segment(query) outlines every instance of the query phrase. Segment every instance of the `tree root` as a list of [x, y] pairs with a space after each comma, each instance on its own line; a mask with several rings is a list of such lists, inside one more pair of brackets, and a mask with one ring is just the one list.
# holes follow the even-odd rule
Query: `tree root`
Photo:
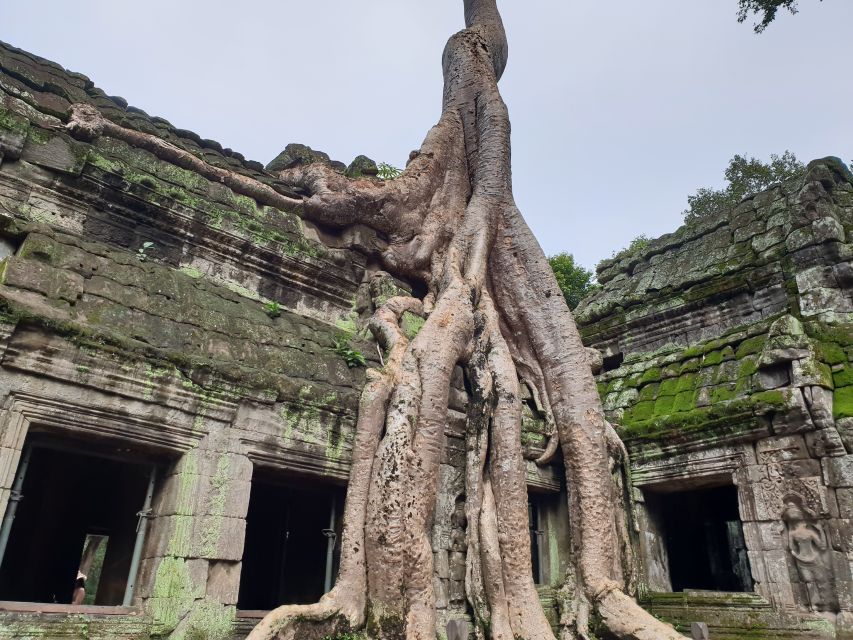
[[[627, 452], [603, 413], [586, 351], [548, 263], [517, 208], [512, 195], [509, 117], [496, 85], [508, 60], [506, 38], [495, 0], [464, 0], [467, 29], [451, 37], [443, 54], [444, 85], [443, 116], [397, 181], [350, 180], [320, 164], [282, 171], [282, 180], [308, 189], [308, 198], [294, 198], [247, 177], [214, 166], [156, 137], [115, 125], [87, 105], [73, 105], [67, 128], [75, 136], [91, 139], [103, 135], [118, 138], [268, 205], [299, 213], [317, 223], [337, 227], [364, 223], [388, 237], [388, 248], [380, 258], [393, 275], [422, 281], [428, 290], [422, 301], [394, 297], [375, 313], [368, 326], [387, 353], [382, 369], [368, 371], [360, 402], [341, 544], [341, 568], [335, 587], [315, 605], [281, 607], [269, 613], [250, 635], [249, 640], [316, 638], [367, 627], [376, 640], [434, 640], [436, 631], [433, 555], [430, 542], [452, 374], [457, 364], [465, 364], [472, 392], [466, 426], [467, 596], [477, 622], [476, 637], [503, 640], [554, 640], [533, 584], [527, 516], [527, 490], [520, 434], [521, 410], [519, 379], [524, 379], [553, 431], [540, 465], [562, 452], [567, 475], [574, 565], [566, 579], [575, 587], [573, 609], [560, 633], [563, 640], [584, 636], [588, 606], [595, 607], [611, 634], [625, 640], [677, 640], [681, 636], [640, 608], [626, 593], [627, 527], [623, 505], [630, 479], [615, 488], [612, 473], [627, 462]], [[422, 329], [410, 343], [398, 323], [405, 310], [428, 315]]]

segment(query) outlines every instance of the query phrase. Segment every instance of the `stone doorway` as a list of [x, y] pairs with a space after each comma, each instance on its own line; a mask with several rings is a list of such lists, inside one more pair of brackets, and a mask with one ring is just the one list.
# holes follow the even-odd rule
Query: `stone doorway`
[[674, 491], [665, 493], [648, 493], [645, 498], [650, 517], [655, 521], [664, 542], [672, 591], [699, 590], [734, 592], [752, 592], [753, 584], [738, 507], [737, 487], [731, 485]]
[[152, 466], [86, 451], [59, 440], [29, 442], [22, 456], [20, 494], [15, 511], [4, 516], [4, 526], [9, 532], [0, 567], [0, 600], [78, 605], [119, 606], [125, 602], [136, 547], [140, 547], [139, 536], [140, 512], [153, 487]]
[[312, 482], [290, 482], [261, 477], [253, 479], [248, 510], [245, 543], [241, 574], [238, 608], [245, 611], [270, 610], [282, 604], [305, 604], [316, 602], [334, 583], [338, 569], [341, 520], [344, 498], [344, 488]]

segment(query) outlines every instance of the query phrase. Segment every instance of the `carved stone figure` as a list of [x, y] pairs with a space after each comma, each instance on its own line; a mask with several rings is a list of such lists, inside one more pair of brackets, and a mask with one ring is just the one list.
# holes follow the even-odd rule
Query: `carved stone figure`
[[788, 548], [795, 562], [800, 578], [805, 586], [810, 610], [814, 612], [832, 610], [836, 608], [833, 584], [833, 572], [826, 556], [829, 547], [826, 533], [822, 525], [802, 504], [802, 500], [797, 496], [786, 496], [782, 518], [786, 525]]

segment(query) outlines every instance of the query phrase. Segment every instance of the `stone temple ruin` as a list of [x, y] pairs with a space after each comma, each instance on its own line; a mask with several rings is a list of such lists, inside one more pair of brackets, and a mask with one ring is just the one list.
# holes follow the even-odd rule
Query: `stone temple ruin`
[[[0, 638], [243, 638], [264, 612], [282, 603], [313, 602], [333, 584], [354, 423], [366, 366], [379, 366], [380, 354], [357, 330], [379, 300], [410, 286], [386, 276], [364, 256], [385, 240], [364, 227], [334, 234], [108, 134], [86, 141], [69, 136], [62, 125], [72, 104], [88, 103], [118, 127], [155, 136], [201, 159], [298, 198], [260, 164], [108, 96], [84, 76], [4, 44], [0, 48], [0, 589]], [[843, 638], [853, 633], [853, 232], [853, 178], [840, 160], [811, 162], [805, 175], [750, 198], [729, 213], [681, 229], [600, 265], [601, 290], [583, 302], [576, 315], [586, 343], [602, 355], [598, 381], [605, 408], [629, 449], [637, 562], [636, 592], [643, 605], [684, 632], [712, 638]], [[441, 634], [465, 618], [464, 411], [467, 400], [461, 369], [452, 392], [433, 541]], [[554, 625], [560, 620], [559, 591], [568, 557], [568, 518], [563, 470], [533, 464], [546, 445], [545, 425], [533, 396], [526, 399], [523, 439], [528, 456], [529, 515], [534, 575]], [[273, 162], [280, 166], [329, 158], [293, 145]], [[371, 173], [376, 166], [362, 158], [343, 171]], [[405, 330], [418, 332], [414, 315]]]

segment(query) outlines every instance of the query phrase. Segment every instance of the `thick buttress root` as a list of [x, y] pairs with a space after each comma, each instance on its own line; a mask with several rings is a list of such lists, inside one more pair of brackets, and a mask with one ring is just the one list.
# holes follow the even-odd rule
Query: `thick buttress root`
[[[436, 621], [431, 535], [452, 372], [463, 364], [472, 393], [467, 416], [466, 502], [467, 536], [466, 594], [475, 619], [475, 636], [497, 640], [554, 640], [533, 584], [527, 514], [525, 463], [521, 443], [520, 380], [528, 387], [552, 432], [542, 465], [561, 452], [566, 469], [574, 558], [566, 583], [574, 586], [574, 614], [564, 613], [560, 639], [586, 638], [586, 609], [593, 606], [611, 635], [626, 640], [676, 640], [682, 636], [644, 611], [626, 592], [620, 549], [628, 546], [624, 491], [613, 489], [611, 460], [627, 461], [627, 453], [603, 414], [587, 354], [546, 258], [514, 203], [511, 181], [509, 117], [496, 85], [507, 63], [507, 41], [495, 0], [464, 0], [466, 29], [451, 37], [443, 53], [444, 89], [442, 117], [400, 178], [393, 181], [349, 180], [321, 164], [282, 171], [281, 180], [311, 194], [305, 198], [215, 166], [156, 137], [111, 123], [89, 105], [73, 105], [66, 128], [74, 136], [89, 139], [105, 136], [121, 139], [271, 206], [287, 209], [326, 226], [368, 225], [388, 239], [388, 246], [376, 259], [393, 275], [421, 283], [427, 292], [421, 301], [410, 297], [391, 298], [377, 310], [368, 326], [386, 354], [383, 368], [370, 370], [361, 396], [343, 524], [340, 571], [335, 587], [315, 605], [283, 606], [269, 613], [249, 636], [249, 640], [313, 640], [363, 629], [376, 640], [435, 640]], [[411, 343], [399, 328], [405, 311], [427, 317], [423, 327]]]
[[[371, 637], [390, 640], [433, 640], [436, 628], [431, 531], [451, 375], [456, 364], [464, 364], [472, 391], [467, 422], [466, 498], [467, 538], [466, 594], [475, 617], [477, 637], [498, 640], [555, 640], [541, 607], [532, 578], [524, 458], [521, 446], [520, 378], [528, 386], [553, 433], [540, 464], [562, 452], [567, 470], [575, 557], [573, 577], [612, 635], [629, 640], [675, 640], [680, 635], [645, 612], [623, 591], [625, 580], [617, 554], [627, 530], [621, 517], [624, 505], [611, 480], [611, 459], [626, 460], [627, 454], [603, 415], [586, 352], [545, 258], [514, 204], [511, 190], [509, 119], [496, 85], [506, 63], [506, 38], [494, 0], [465, 0], [467, 29], [450, 38], [443, 59], [445, 82], [443, 116], [401, 178], [391, 184], [347, 181], [324, 167], [302, 167], [281, 175], [312, 193], [303, 206], [306, 214], [328, 225], [366, 224], [389, 236], [390, 243], [380, 259], [392, 274], [421, 280], [428, 291], [424, 301], [427, 322], [410, 345], [394, 331], [399, 352], [381, 373], [381, 394], [368, 385], [362, 403], [369, 443], [357, 456], [375, 453], [371, 461], [356, 457], [346, 507], [361, 516], [344, 533], [361, 544], [351, 546], [345, 538], [342, 556], [357, 555], [354, 572], [343, 567], [336, 588], [320, 602], [324, 622], [343, 614], [353, 629], [366, 624]], [[281, 620], [304, 620], [304, 610], [284, 607], [269, 616], [280, 623], [265, 627], [250, 639], [291, 638]], [[561, 638], [586, 637], [585, 624], [562, 630]]]

